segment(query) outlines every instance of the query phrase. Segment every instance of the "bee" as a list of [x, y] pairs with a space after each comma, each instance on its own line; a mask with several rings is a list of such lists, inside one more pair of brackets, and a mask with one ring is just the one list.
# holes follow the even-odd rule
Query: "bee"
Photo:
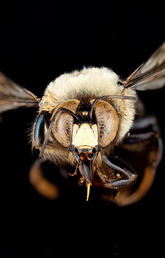
[[41, 194], [50, 198], [57, 198], [59, 193], [58, 188], [46, 179], [42, 173], [42, 164], [47, 160], [53, 162], [59, 169], [63, 173], [68, 173], [68, 175], [77, 177], [77, 183], [87, 187], [86, 201], [89, 199], [90, 191], [91, 186], [96, 188], [103, 189], [100, 197], [106, 200], [112, 201], [118, 205], [127, 205], [135, 202], [141, 199], [147, 192], [151, 186], [155, 176], [156, 170], [160, 162], [162, 155], [162, 142], [156, 118], [145, 113], [144, 106], [137, 95], [137, 91], [141, 91], [158, 89], [164, 86], [165, 82], [165, 43], [163, 43], [149, 59], [149, 60], [141, 65], [125, 80], [121, 80], [117, 74], [110, 69], [103, 67], [99, 68], [95, 67], [85, 68], [81, 70], [63, 74], [50, 83], [47, 87], [41, 99], [26, 89], [16, 84], [0, 73], [0, 113], [13, 109], [24, 107], [38, 107], [38, 112], [33, 127], [31, 135], [32, 148], [38, 150], [39, 154], [38, 158], [31, 168], [30, 173], [30, 181]]

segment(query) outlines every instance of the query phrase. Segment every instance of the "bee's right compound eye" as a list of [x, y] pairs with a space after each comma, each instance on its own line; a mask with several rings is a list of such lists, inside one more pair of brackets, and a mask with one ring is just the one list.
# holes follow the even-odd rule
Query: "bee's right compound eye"
[[42, 112], [37, 116], [36, 121], [34, 125], [33, 134], [33, 146], [36, 148], [41, 147], [44, 141], [45, 135], [50, 122], [50, 114], [48, 112], [44, 111], [45, 112]]
[[64, 111], [62, 111], [58, 113], [56, 118], [52, 127], [52, 133], [57, 141], [62, 145], [65, 147], [69, 147], [72, 141], [72, 137], [73, 125], [74, 120], [72, 115]]
[[[80, 101], [76, 99], [71, 99], [60, 104], [56, 110], [56, 112], [54, 115], [55, 118], [53, 122], [51, 132], [54, 137], [61, 145], [65, 147], [69, 147], [72, 142], [72, 136], [74, 119], [76, 116], [76, 114], [75, 114]], [[64, 109], [62, 110], [59, 112], [60, 109]]]
[[101, 147], [105, 147], [107, 146], [113, 141], [117, 134], [119, 121], [117, 113], [113, 106], [107, 102], [102, 100], [99, 100], [95, 105], [94, 110], [96, 118], [98, 134], [98, 142]]
[[45, 114], [44, 113], [40, 113], [37, 118], [35, 123], [34, 130], [34, 144], [36, 148], [42, 145], [42, 144], [44, 140], [44, 131], [45, 117], [44, 119]]

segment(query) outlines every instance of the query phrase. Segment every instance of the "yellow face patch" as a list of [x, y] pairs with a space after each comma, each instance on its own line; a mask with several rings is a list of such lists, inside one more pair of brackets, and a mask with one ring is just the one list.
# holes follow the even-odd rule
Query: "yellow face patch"
[[95, 124], [91, 126], [87, 123], [83, 123], [83, 124], [79, 126], [76, 124], [74, 124], [73, 129], [72, 144], [76, 147], [80, 149], [91, 148], [96, 147], [94, 146], [98, 145], [98, 138], [97, 125]]

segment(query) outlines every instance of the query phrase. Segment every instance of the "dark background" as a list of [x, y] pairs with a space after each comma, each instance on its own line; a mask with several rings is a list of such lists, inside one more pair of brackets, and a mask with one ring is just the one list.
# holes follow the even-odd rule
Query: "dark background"
[[[37, 111], [31, 109], [13, 111], [3, 114], [3, 121], [0, 126], [0, 235], [7, 246], [13, 244], [12, 248], [1, 248], [0, 257], [31, 257], [58, 257], [87, 256], [93, 252], [101, 253], [101, 257], [116, 257], [133, 257], [137, 254], [141, 256], [153, 254], [164, 255], [164, 176], [165, 162], [163, 158], [158, 170], [153, 186], [147, 195], [139, 202], [128, 207], [120, 208], [111, 203], [100, 202], [92, 199], [87, 203], [73, 194], [69, 194], [67, 186], [63, 188], [63, 197], [58, 201], [50, 201], [36, 193], [29, 182], [28, 171], [35, 158], [32, 154], [28, 135]], [[150, 2], [150, 6], [145, 6], [139, 2], [132, 2], [131, 6], [124, 4], [100, 1], [96, 3], [80, 1], [74, 4], [69, 1], [40, 2], [31, 4], [25, 1], [20, 2], [14, 1], [14, 3], [6, 2], [0, 8], [0, 70], [13, 80], [41, 97], [48, 83], [62, 73], [68, 72], [88, 66], [106, 66], [111, 68], [122, 77], [126, 77], [153, 53], [156, 48], [165, 40], [164, 23], [164, 7], [159, 5], [155, 2]], [[140, 93], [141, 97], [146, 104], [147, 111], [157, 115], [163, 138], [165, 137], [164, 112], [164, 105], [165, 89], [152, 92]], [[22, 250], [20, 247], [22, 242], [27, 245]], [[36, 247], [32, 252], [31, 246]], [[53, 246], [48, 249], [44, 246]], [[18, 245], [13, 245], [15, 241]]]

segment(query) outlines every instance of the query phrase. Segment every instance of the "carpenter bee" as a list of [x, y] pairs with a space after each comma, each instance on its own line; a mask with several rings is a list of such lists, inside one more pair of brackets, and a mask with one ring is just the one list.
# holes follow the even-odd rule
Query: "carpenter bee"
[[[19, 86], [0, 73], [0, 112], [22, 107], [37, 107], [39, 111], [34, 123], [31, 135], [32, 148], [39, 150], [39, 157], [30, 169], [30, 181], [40, 193], [50, 198], [57, 198], [58, 194], [58, 188], [50, 182], [43, 176], [41, 167], [42, 163], [48, 160], [52, 162], [61, 169], [58, 170], [77, 177], [77, 183], [87, 187], [86, 200], [89, 200], [90, 186], [103, 190], [100, 197], [114, 202], [119, 205], [127, 205], [135, 202], [139, 200], [144, 196], [151, 186], [159, 163], [162, 155], [162, 142], [155, 116], [148, 116], [145, 112], [143, 104], [139, 99], [136, 91], [152, 90], [162, 88], [165, 83], [165, 43], [163, 43], [149, 59], [149, 60], [141, 65], [125, 80], [121, 80], [117, 74], [110, 69], [104, 67], [100, 68], [92, 67], [69, 73], [64, 73], [49, 84], [46, 89], [42, 98], [39, 98], [26, 89]], [[69, 172], [68, 167], [72, 168]]]

